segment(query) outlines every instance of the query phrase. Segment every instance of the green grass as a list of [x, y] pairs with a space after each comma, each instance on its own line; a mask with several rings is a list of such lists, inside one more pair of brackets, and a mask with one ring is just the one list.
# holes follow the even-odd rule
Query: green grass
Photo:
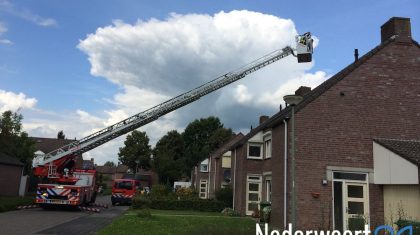
[[18, 197], [11, 197], [1, 196], [0, 199], [0, 212], [4, 212], [12, 210], [15, 210], [17, 206], [24, 205], [29, 205], [33, 203], [35, 199], [34, 196]]
[[255, 221], [249, 218], [243, 217], [228, 217], [222, 216], [218, 213], [195, 212], [181, 211], [151, 210], [152, 216], [151, 218], [141, 218], [136, 215], [136, 210], [131, 210], [100, 231], [98, 234], [102, 235], [131, 234], [153, 234], [196, 235], [218, 234], [225, 235], [233, 234], [237, 235], [246, 234], [255, 234]]

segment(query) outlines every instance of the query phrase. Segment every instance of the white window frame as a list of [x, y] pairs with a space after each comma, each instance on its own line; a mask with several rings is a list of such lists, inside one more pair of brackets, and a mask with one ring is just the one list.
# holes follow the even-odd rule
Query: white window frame
[[[257, 184], [259, 185], [258, 190], [258, 200], [257, 205], [259, 210], [260, 208], [260, 207], [262, 188], [263, 184], [262, 183], [262, 175], [256, 175], [250, 174], [252, 175], [247, 175], [246, 192], [246, 206], [245, 210], [247, 215], [251, 215], [253, 211], [248, 211], [249, 197], [249, 192], [250, 194], [249, 188], [249, 184], [252, 183]], [[255, 193], [254, 190], [253, 192]]]
[[[207, 199], [208, 197], [208, 181], [206, 179], [202, 179], [200, 180], [199, 191], [199, 197], [202, 199]], [[205, 184], [205, 187], [202, 187], [202, 184]], [[204, 189], [204, 191], [203, 193], [201, 189]], [[204, 194], [204, 196], [201, 195]]]
[[[253, 142], [248, 142], [247, 149], [247, 158], [250, 159], [259, 159], [259, 160], [263, 159], [263, 143]], [[249, 154], [249, 150], [251, 146], [256, 146], [260, 147], [260, 156], [250, 156]]]
[[[333, 228], [336, 229], [335, 218], [335, 208], [334, 203], [335, 205], [334, 190], [334, 182], [342, 182], [343, 192], [343, 194], [346, 194], [346, 189], [345, 188], [347, 183], [354, 183], [365, 184], [366, 186], [366, 202], [365, 200], [367, 211], [367, 222], [370, 226], [370, 217], [371, 213], [370, 210], [370, 206], [369, 179], [369, 172], [357, 171], [347, 171], [333, 170], [330, 172], [332, 181], [331, 185], [332, 189], [331, 191], [332, 195], [332, 218]], [[351, 173], [355, 174], [366, 175], [366, 176], [365, 180], [345, 179], [337, 179], [333, 176], [335, 172], [340, 173]], [[343, 228], [344, 229], [346, 229], [347, 223], [345, 220], [346, 219], [343, 213]], [[342, 210], [343, 212], [346, 210], [345, 205], [345, 198], [343, 197], [342, 201], [343, 205], [342, 206]]]
[[[208, 164], [200, 164], [200, 172], [209, 172], [209, 169]], [[208, 170], [204, 170], [203, 171], [202, 166], [206, 166], [206, 169]]]
[[[272, 138], [271, 134], [267, 134], [269, 135], [264, 136], [264, 156], [267, 160], [268, 159], [272, 157]], [[268, 148], [267, 146], [268, 141], [269, 142], [270, 143]]]
[[[266, 198], [265, 196], [266, 201], [270, 202], [271, 204], [272, 200], [272, 179], [271, 175], [269, 176], [265, 176], [265, 184]], [[268, 187], [268, 182], [270, 182], [270, 187]], [[269, 190], [270, 188], [270, 192]]]

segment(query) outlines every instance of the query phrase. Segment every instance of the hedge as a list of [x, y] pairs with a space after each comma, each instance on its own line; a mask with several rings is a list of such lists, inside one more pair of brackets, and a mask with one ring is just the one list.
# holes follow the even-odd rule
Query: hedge
[[410, 225], [413, 226], [413, 235], [420, 235], [420, 222], [416, 221], [414, 221], [399, 219], [396, 223], [399, 228], [402, 229], [403, 227], [410, 226]]
[[133, 208], [145, 208], [145, 203], [149, 204], [151, 209], [168, 210], [189, 210], [207, 212], [221, 212], [224, 208], [224, 203], [219, 201], [209, 200], [192, 200], [156, 199], [150, 199], [146, 202], [145, 198], [138, 197], [133, 200]]

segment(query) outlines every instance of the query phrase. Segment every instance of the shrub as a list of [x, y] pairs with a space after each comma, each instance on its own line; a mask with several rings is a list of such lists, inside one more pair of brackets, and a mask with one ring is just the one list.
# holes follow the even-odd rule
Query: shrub
[[162, 199], [168, 196], [170, 192], [169, 188], [165, 185], [159, 184], [158, 185], [154, 185], [150, 193], [150, 197], [154, 199]]
[[178, 188], [175, 193], [177, 198], [182, 199], [198, 199], [198, 195], [194, 189], [192, 188]]
[[233, 191], [231, 187], [225, 187], [227, 188], [222, 188], [216, 191], [215, 196], [216, 196], [216, 200], [223, 202], [225, 205], [225, 207], [232, 207], [233, 205]]
[[133, 199], [132, 206], [133, 209], [146, 209], [150, 208], [152, 202], [150, 198], [144, 195], [141, 195], [137, 196]]
[[240, 216], [240, 213], [236, 211], [231, 208], [225, 208], [221, 213], [223, 214], [221, 215], [235, 217], [237, 216]]
[[403, 219], [399, 219], [395, 224], [397, 225], [399, 229], [402, 229], [403, 227], [410, 226], [410, 225], [413, 226], [413, 235], [420, 235], [420, 222], [416, 221], [414, 221]]

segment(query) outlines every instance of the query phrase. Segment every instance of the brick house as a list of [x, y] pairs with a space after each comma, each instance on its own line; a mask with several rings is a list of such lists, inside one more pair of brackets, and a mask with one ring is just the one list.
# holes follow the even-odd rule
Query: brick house
[[112, 166], [100, 166], [96, 165], [95, 168], [100, 178], [101, 176], [103, 183], [105, 183], [109, 189], [110, 188], [112, 187], [112, 183], [114, 179], [119, 179], [123, 178], [123, 175], [127, 173], [128, 169], [128, 166], [124, 165]]
[[[372, 50], [314, 89], [304, 88], [298, 89], [296, 93], [303, 96], [303, 100], [295, 106], [295, 130], [296, 188], [297, 196], [296, 213], [297, 217], [295, 229], [346, 229], [351, 222], [355, 221], [357, 215], [362, 215], [372, 227], [384, 224], [391, 212], [389, 205], [394, 205], [399, 201], [411, 203], [402, 205], [413, 218], [419, 215], [408, 210], [417, 206], [416, 211], [420, 202], [419, 169], [420, 111], [420, 45], [411, 38], [410, 18], [393, 17], [381, 27], [381, 43]], [[264, 199], [272, 202], [271, 222], [274, 227], [281, 228], [291, 221], [291, 180], [290, 167], [291, 129], [290, 125], [291, 107], [288, 106], [260, 124], [232, 147], [234, 178], [234, 209], [248, 215]]]
[[231, 153], [230, 149], [234, 143], [245, 136], [241, 133], [232, 136], [232, 138], [219, 148], [210, 154], [209, 158], [202, 161], [198, 166], [194, 167], [192, 174], [192, 184], [199, 192], [199, 197], [203, 199], [211, 199], [215, 198], [215, 192], [220, 189], [231, 185], [232, 177], [231, 164], [232, 162], [231, 157]]
[[23, 172], [23, 168], [24, 164], [23, 164], [17, 159], [7, 155], [3, 153], [0, 153], [0, 196], [18, 196], [21, 182], [21, 177]]

